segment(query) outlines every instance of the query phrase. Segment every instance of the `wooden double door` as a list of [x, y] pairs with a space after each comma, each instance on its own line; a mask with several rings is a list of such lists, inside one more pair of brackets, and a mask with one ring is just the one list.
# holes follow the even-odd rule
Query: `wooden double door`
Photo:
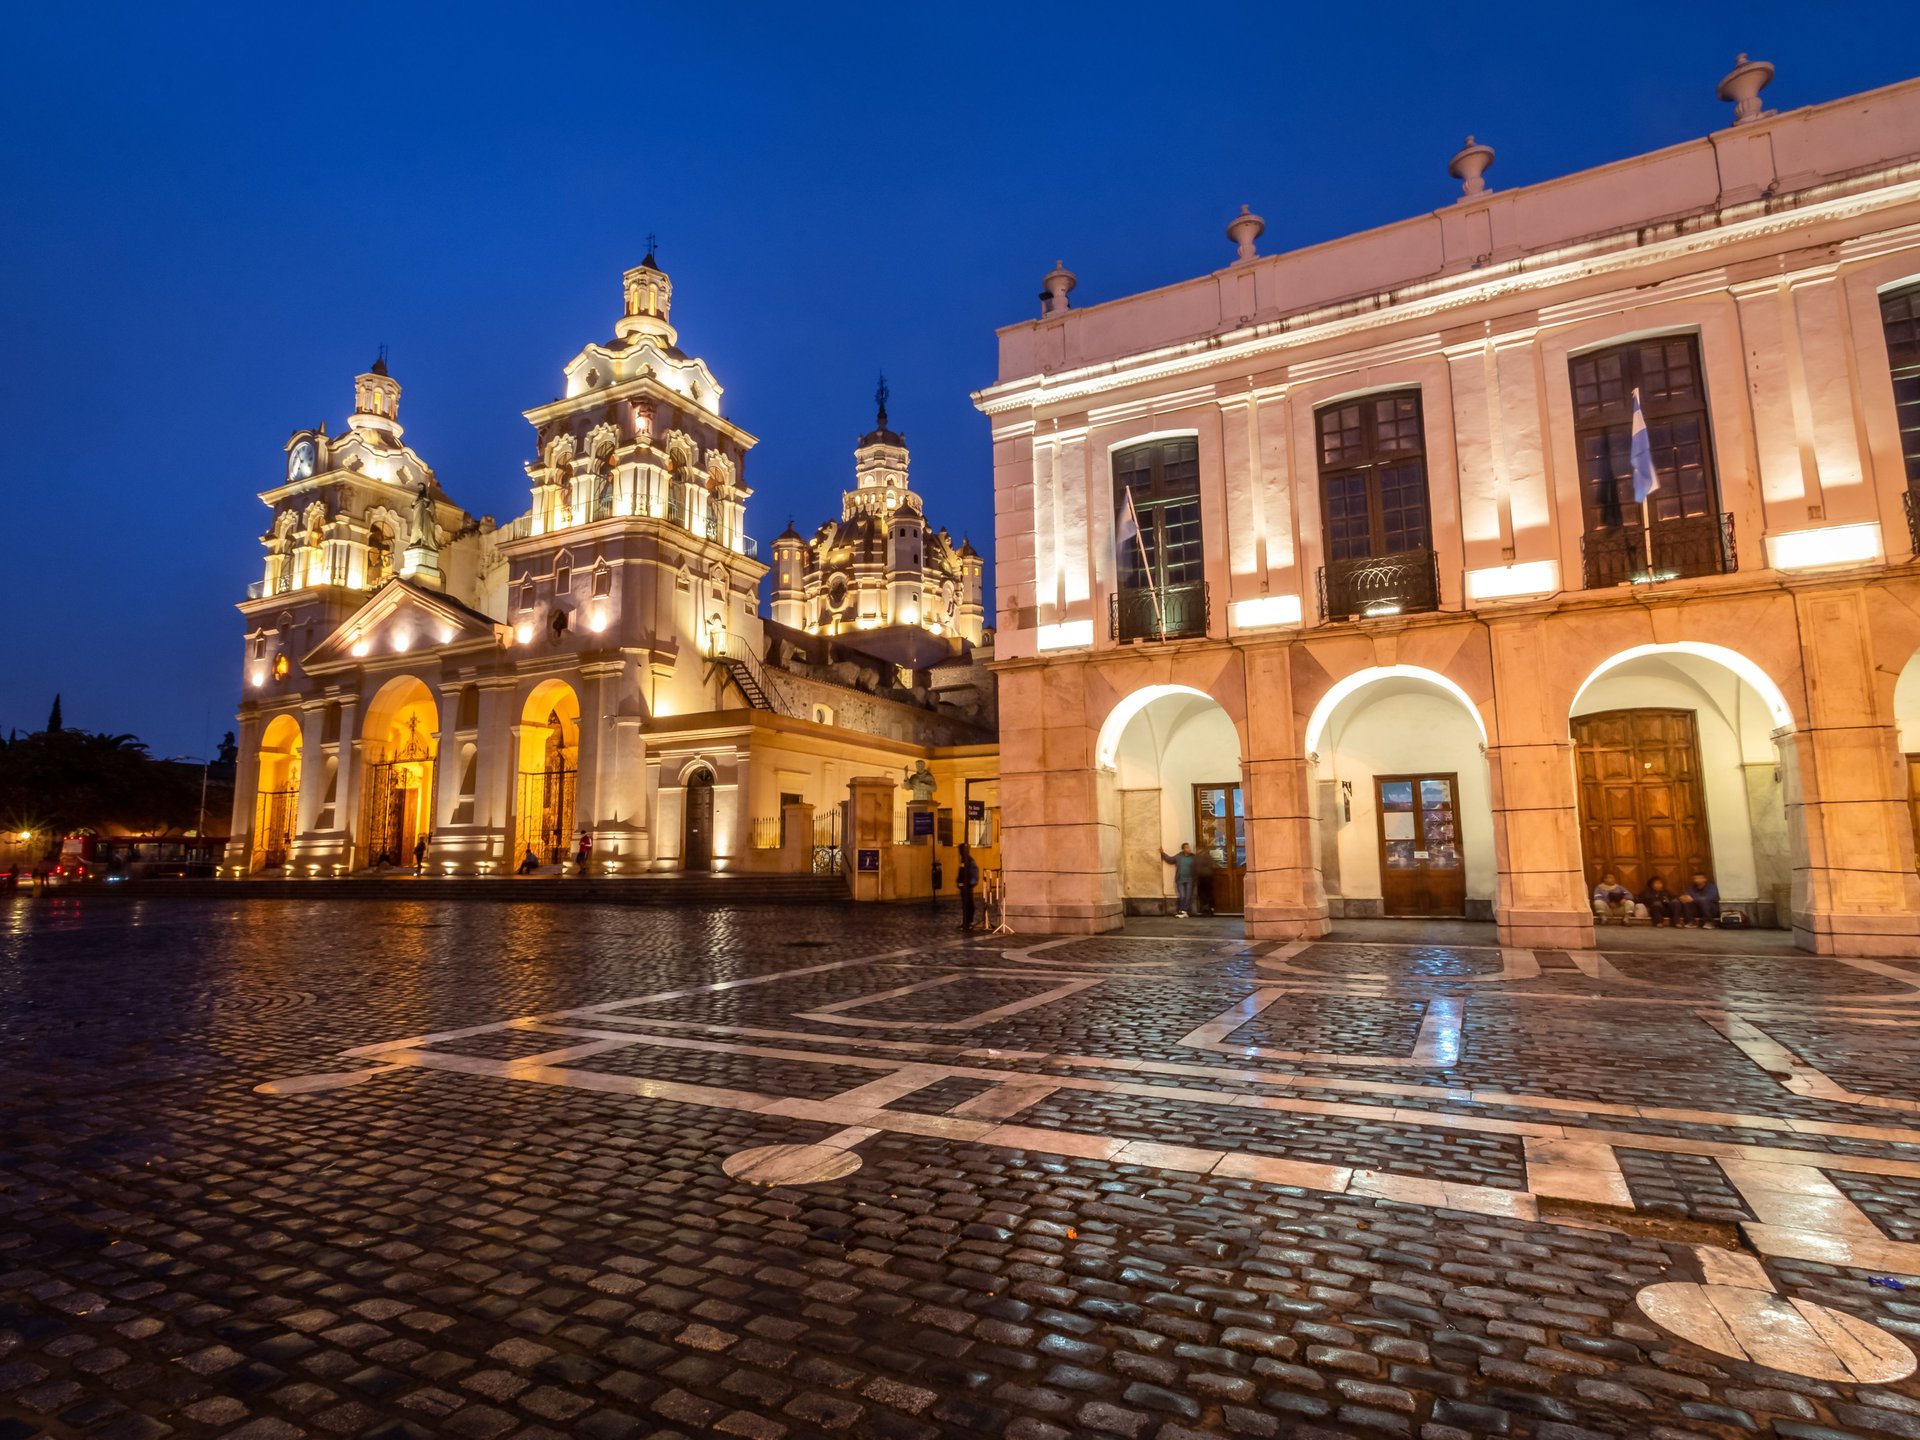
[[1383, 913], [1389, 916], [1444, 917], [1465, 915], [1465, 874], [1460, 832], [1458, 775], [1446, 774], [1376, 776]]
[[1645, 708], [1601, 712], [1576, 717], [1572, 722], [1586, 881], [1590, 888], [1610, 872], [1637, 896], [1655, 874], [1664, 879], [1669, 892], [1683, 893], [1694, 870], [1713, 875], [1712, 860], [1694, 711]]
[[1246, 855], [1246, 828], [1242, 787], [1237, 783], [1194, 785], [1196, 852], [1208, 854], [1212, 861], [1211, 906], [1215, 914], [1243, 914]]

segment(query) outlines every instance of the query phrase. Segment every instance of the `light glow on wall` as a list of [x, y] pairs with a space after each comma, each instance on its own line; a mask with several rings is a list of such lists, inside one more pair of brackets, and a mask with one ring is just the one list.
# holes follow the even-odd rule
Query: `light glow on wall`
[[368, 640], [364, 636], [355, 640], [351, 647], [351, 654], [355, 657], [364, 657], [369, 653], [370, 645]]
[[1302, 619], [1302, 605], [1299, 596], [1291, 594], [1261, 596], [1234, 602], [1232, 609], [1232, 625], [1237, 630], [1251, 629], [1300, 624]]
[[1774, 534], [1766, 537], [1771, 567], [1782, 570], [1874, 562], [1882, 557], [1880, 526], [1876, 521]]
[[1037, 633], [1037, 647], [1043, 651], [1090, 647], [1093, 642], [1093, 623], [1091, 619], [1082, 619], [1039, 626]]
[[1466, 586], [1469, 598], [1475, 600], [1488, 600], [1553, 593], [1559, 589], [1557, 564], [1552, 559], [1467, 571]]
[[1305, 733], [1304, 748], [1310, 754], [1317, 751], [1327, 726], [1341, 702], [1361, 689], [1378, 681], [1397, 678], [1419, 681], [1443, 691], [1455, 698], [1464, 706], [1478, 727], [1483, 745], [1488, 739], [1485, 723], [1477, 706], [1461, 686], [1450, 678], [1429, 669], [1407, 665], [1375, 666], [1348, 676], [1331, 686], [1314, 708]]
[[393, 636], [391, 643], [394, 651], [403, 653], [410, 649], [411, 643], [411, 635], [400, 633]]
[[522, 621], [515, 628], [514, 633], [516, 641], [523, 645], [531, 642], [532, 630], [530, 623]]
[[1570, 713], [1577, 713], [1580, 697], [1605, 673], [1636, 658], [1666, 654], [1683, 654], [1714, 662], [1732, 672], [1745, 682], [1760, 696], [1777, 728], [1787, 728], [1794, 725], [1792, 711], [1780, 689], [1766, 672], [1746, 656], [1725, 647], [1701, 642], [1680, 641], [1632, 647], [1609, 658], [1590, 674], [1575, 694]]

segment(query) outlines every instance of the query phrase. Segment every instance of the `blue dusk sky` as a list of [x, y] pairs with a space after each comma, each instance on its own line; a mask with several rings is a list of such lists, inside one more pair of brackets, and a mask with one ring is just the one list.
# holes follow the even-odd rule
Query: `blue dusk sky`
[[240, 700], [242, 622], [232, 606], [261, 571], [262, 489], [276, 481], [291, 428], [345, 422], [353, 377], [387, 344], [408, 438], [467, 509], [507, 519], [526, 508], [531, 432], [520, 411], [556, 395], [564, 361], [613, 330], [621, 276], [657, 231], [683, 347], [707, 360], [726, 389], [725, 413], [762, 439], [748, 461], [749, 528], [764, 544], [792, 516], [805, 531], [836, 514], [882, 368], [931, 519], [988, 550], [993, 530], [989, 430], [968, 395], [995, 377], [994, 328], [1033, 317], [1042, 275], [1064, 258], [1086, 304], [1210, 272], [1232, 258], [1222, 227], [1244, 202], [1266, 218], [1265, 251], [1320, 241], [1450, 204], [1446, 162], [1469, 130], [1499, 151], [1489, 182], [1508, 188], [1700, 136], [1731, 120], [1713, 89], [1740, 50], [1777, 64], [1768, 104], [1788, 109], [1920, 75], [1920, 37], [1909, 4], [1742, 3], [1446, 6], [1139, 5], [24, 5], [10, 12], [0, 107], [0, 570], [0, 728], [39, 729], [58, 690], [71, 726], [138, 733], [161, 755], [209, 753]]

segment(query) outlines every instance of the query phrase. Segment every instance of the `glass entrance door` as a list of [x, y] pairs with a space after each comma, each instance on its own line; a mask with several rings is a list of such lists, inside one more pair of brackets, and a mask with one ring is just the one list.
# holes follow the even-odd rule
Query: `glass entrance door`
[[1457, 776], [1445, 775], [1376, 777], [1383, 909], [1387, 916], [1465, 916], [1464, 864], [1460, 845]]
[[1242, 914], [1246, 855], [1246, 833], [1242, 788], [1237, 782], [1194, 786], [1196, 852], [1212, 860], [1211, 892], [1209, 898], [1207, 877], [1201, 876], [1198, 904], [1216, 914]]

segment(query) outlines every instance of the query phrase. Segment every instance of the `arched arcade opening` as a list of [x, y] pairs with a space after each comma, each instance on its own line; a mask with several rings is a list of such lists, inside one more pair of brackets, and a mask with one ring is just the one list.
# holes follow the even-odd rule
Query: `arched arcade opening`
[[1195, 688], [1167, 685], [1148, 687], [1125, 698], [1104, 725], [1097, 748], [1102, 810], [1112, 816], [1120, 840], [1116, 866], [1123, 906], [1130, 913], [1170, 913], [1173, 906], [1173, 870], [1162, 858], [1189, 843], [1202, 858], [1198, 903], [1222, 915], [1243, 912], [1247, 856], [1247, 814], [1239, 733], [1230, 715], [1218, 702]]
[[1315, 708], [1305, 738], [1317, 822], [1319, 862], [1330, 913], [1335, 919], [1372, 916], [1492, 918], [1498, 878], [1485, 731], [1478, 711], [1460, 686], [1438, 673], [1408, 665], [1362, 670], [1333, 685]]
[[415, 676], [401, 676], [388, 681], [369, 703], [363, 728], [363, 762], [359, 824], [355, 847], [356, 864], [362, 868], [383, 863], [396, 866], [412, 865], [418, 842], [431, 839], [439, 722], [437, 708], [429, 687]]
[[580, 705], [573, 688], [559, 679], [548, 679], [536, 686], [522, 707], [519, 726], [514, 855], [521, 860], [530, 853], [541, 866], [565, 865], [575, 829], [578, 773]]
[[293, 715], [276, 715], [266, 727], [259, 747], [251, 870], [285, 868], [298, 827], [298, 802], [301, 779], [302, 737], [299, 722]]
[[1788, 927], [1794, 871], [1789, 753], [1777, 742], [1792, 726], [1792, 715], [1776, 684], [1749, 659], [1723, 647], [1683, 643], [1642, 646], [1611, 657], [1592, 673], [1574, 698], [1569, 714], [1585, 881], [1589, 891], [1609, 872], [1637, 896], [1656, 875], [1676, 894], [1685, 890], [1693, 873], [1703, 873], [1717, 885], [1723, 905], [1739, 907], [1761, 925]]

